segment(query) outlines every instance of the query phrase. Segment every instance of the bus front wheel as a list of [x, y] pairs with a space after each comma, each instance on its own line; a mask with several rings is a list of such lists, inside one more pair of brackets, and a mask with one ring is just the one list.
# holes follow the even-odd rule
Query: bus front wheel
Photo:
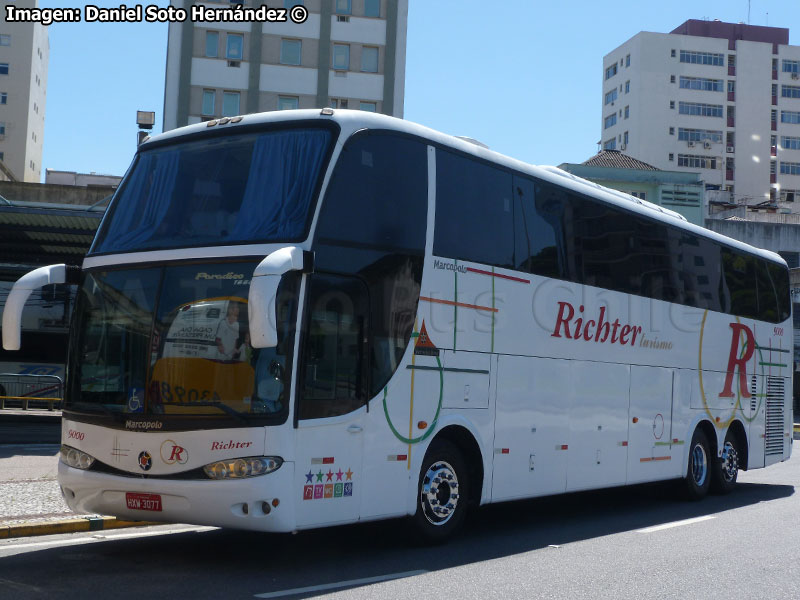
[[718, 494], [726, 494], [731, 492], [734, 488], [737, 480], [739, 467], [739, 456], [736, 436], [729, 430], [726, 435], [721, 456], [714, 459], [712, 469], [712, 479], [711, 483], [713, 491]]
[[467, 511], [469, 485], [467, 468], [461, 453], [455, 445], [447, 440], [434, 440], [425, 455], [420, 474], [417, 495], [417, 509], [413, 519], [417, 529], [426, 541], [435, 543], [444, 541], [453, 535], [463, 522]]
[[711, 481], [710, 471], [711, 467], [709, 447], [709, 443], [707, 437], [703, 431], [698, 428], [694, 433], [689, 450], [687, 474], [684, 481], [686, 494], [689, 500], [699, 500], [705, 497], [708, 493]]

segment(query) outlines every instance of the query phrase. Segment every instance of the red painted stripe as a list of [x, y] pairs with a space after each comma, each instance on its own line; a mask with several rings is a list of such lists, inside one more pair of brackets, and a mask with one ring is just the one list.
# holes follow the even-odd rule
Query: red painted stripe
[[628, 445], [628, 441], [624, 441], [622, 443], [621, 441], [621, 445], [624, 447], [627, 447]]
[[640, 462], [662, 461], [667, 460], [671, 460], [671, 456], [658, 456], [660, 457], [644, 458], [640, 458]]
[[334, 462], [334, 457], [324, 457], [322, 460], [323, 464], [333, 464]]
[[516, 277], [482, 270], [469, 267], [467, 267], [466, 271], [490, 276], [497, 277], [509, 280], [523, 283], [530, 284], [530, 280], [528, 280]]
[[499, 312], [499, 310], [495, 308], [475, 305], [452, 301], [440, 299], [436, 299], [428, 297], [424, 297], [420, 296], [420, 300], [427, 301], [432, 303], [436, 303], [448, 305], [487, 311], [492, 312]]
[[397, 461], [406, 461], [408, 457], [406, 456], [408, 455], [397, 455]]
[[568, 450], [568, 445], [561, 445], [560, 448], [562, 450]]
[[503, 448], [501, 451], [502, 454], [509, 454], [510, 449], [508, 448]]

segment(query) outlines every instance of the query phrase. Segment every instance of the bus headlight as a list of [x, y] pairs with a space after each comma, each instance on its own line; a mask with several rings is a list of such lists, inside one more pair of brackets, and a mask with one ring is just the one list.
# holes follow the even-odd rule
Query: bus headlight
[[207, 465], [203, 467], [204, 472], [209, 478], [217, 480], [228, 479], [234, 479], [258, 476], [270, 473], [278, 469], [283, 463], [283, 459], [279, 457], [247, 457], [218, 461]]
[[60, 461], [71, 467], [84, 470], [89, 469], [95, 461], [93, 457], [75, 448], [66, 445], [62, 445], [60, 451]]

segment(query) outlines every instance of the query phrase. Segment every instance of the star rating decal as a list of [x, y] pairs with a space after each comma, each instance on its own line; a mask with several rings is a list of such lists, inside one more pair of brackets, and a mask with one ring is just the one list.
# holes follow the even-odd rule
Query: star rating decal
[[[303, 500], [320, 500], [352, 497], [353, 493], [353, 484], [352, 479], [355, 474], [349, 467], [345, 472], [340, 468], [335, 472], [330, 468], [326, 474], [320, 469], [316, 473], [311, 469], [304, 474], [305, 480], [303, 487]], [[326, 481], [331, 482], [335, 481], [340, 483], [322, 483]], [[347, 480], [346, 484], [343, 480]]]

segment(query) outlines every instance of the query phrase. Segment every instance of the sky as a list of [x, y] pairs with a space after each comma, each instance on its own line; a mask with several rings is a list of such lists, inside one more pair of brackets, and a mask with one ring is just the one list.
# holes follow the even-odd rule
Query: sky
[[[728, 22], [748, 22], [748, 0], [614, 0], [610, 2], [535, 0], [409, 0], [409, 9], [404, 118], [453, 135], [471, 136], [502, 153], [533, 164], [555, 164], [584, 161], [596, 153], [601, 133], [602, 57], [640, 31], [669, 32], [688, 19], [718, 19]], [[124, 175], [136, 147], [136, 110], [156, 111], [155, 134], [161, 131], [168, 25], [144, 23], [59, 23], [49, 27], [50, 50], [43, 163], [45, 169]], [[800, 45], [800, 3], [796, 0], [750, 0], [750, 24], [789, 28], [791, 45]], [[63, 0], [39, 0], [39, 7], [80, 7], [86, 5]], [[98, 1], [95, 6], [118, 7], [120, 2]], [[166, 6], [165, 0], [144, 3]]]

